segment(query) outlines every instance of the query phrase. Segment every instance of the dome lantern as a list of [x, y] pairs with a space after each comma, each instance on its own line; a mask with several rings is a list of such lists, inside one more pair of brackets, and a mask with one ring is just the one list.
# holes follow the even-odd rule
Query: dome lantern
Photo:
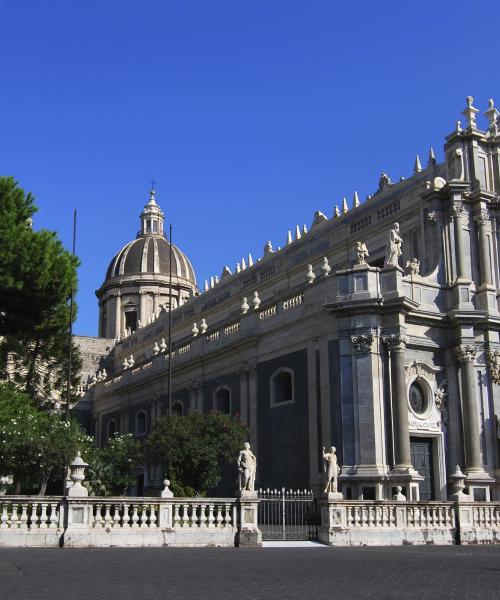
[[141, 225], [141, 229], [138, 236], [149, 235], [163, 235], [164, 214], [156, 201], [155, 194], [155, 189], [150, 189], [150, 198], [148, 202], [145, 206], [140, 216]]

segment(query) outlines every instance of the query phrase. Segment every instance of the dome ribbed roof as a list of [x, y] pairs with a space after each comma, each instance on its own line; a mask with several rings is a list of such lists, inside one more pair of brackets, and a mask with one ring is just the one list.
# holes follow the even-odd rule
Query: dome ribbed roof
[[[160, 274], [168, 276], [170, 272], [170, 243], [161, 235], [146, 235], [141, 236], [125, 245], [113, 258], [107, 270], [106, 280], [119, 276], [137, 274]], [[172, 244], [172, 276], [185, 279], [196, 286], [196, 279], [193, 267], [185, 254]]]

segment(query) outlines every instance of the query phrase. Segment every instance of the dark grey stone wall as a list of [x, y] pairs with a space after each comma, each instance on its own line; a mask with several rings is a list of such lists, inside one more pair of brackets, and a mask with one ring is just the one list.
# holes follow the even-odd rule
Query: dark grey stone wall
[[213, 397], [214, 393], [219, 387], [224, 386], [230, 389], [231, 393], [231, 415], [239, 415], [241, 411], [240, 404], [240, 379], [238, 373], [229, 373], [231, 374], [221, 375], [206, 381], [203, 387], [203, 412], [206, 414], [215, 409]]
[[[257, 453], [258, 463], [257, 486], [263, 487], [303, 489], [309, 486], [308, 386], [307, 377], [307, 350], [301, 350], [258, 364], [258, 444]], [[271, 407], [270, 381], [273, 373], [283, 366], [294, 371], [294, 402]]]

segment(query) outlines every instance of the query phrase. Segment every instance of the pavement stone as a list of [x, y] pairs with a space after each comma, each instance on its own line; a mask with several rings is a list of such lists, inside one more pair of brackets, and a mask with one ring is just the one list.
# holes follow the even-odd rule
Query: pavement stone
[[51, 600], [58, 598], [73, 600], [152, 600], [167, 599], [212, 600], [239, 599], [260, 600], [276, 598], [297, 599], [361, 600], [372, 599], [459, 600], [491, 599], [500, 597], [500, 546], [404, 546], [388, 548], [361, 547], [351, 548], [325, 548], [321, 551], [308, 548], [196, 548], [128, 549], [119, 548], [97, 549], [0, 549], [0, 599], [5, 600]]

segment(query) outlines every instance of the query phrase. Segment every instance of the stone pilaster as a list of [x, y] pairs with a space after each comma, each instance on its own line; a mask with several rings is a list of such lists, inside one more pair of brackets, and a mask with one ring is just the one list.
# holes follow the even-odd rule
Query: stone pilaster
[[474, 217], [474, 221], [478, 227], [479, 237], [479, 249], [480, 271], [480, 279], [481, 285], [491, 286], [492, 282], [491, 275], [490, 252], [488, 236], [488, 232], [490, 221], [487, 211], [482, 210], [479, 214]]
[[115, 333], [114, 337], [119, 340], [120, 340], [122, 336], [121, 327], [121, 297], [120, 292], [117, 292], [115, 298]]
[[454, 201], [450, 211], [450, 215], [454, 225], [455, 250], [456, 262], [456, 276], [458, 280], [467, 278], [465, 267], [465, 255], [462, 220], [465, 211], [461, 202]]
[[248, 423], [250, 430], [250, 442], [252, 447], [258, 448], [257, 431], [258, 407], [258, 403], [257, 372], [256, 365], [250, 365], [248, 368], [248, 406], [249, 414]]
[[404, 352], [409, 339], [407, 336], [400, 334], [391, 334], [393, 335], [384, 336], [383, 340], [390, 354], [391, 364], [391, 380], [393, 419], [394, 450], [395, 470], [400, 471], [409, 471], [412, 467], [411, 460], [408, 419], [408, 405], [405, 376], [404, 361]]
[[460, 364], [460, 368], [462, 384], [462, 397], [463, 425], [465, 449], [465, 469], [467, 474], [481, 472], [483, 471], [481, 460], [480, 447], [480, 433], [478, 412], [477, 405], [474, 361], [477, 355], [477, 347], [472, 344], [459, 345], [455, 349], [455, 353]]

